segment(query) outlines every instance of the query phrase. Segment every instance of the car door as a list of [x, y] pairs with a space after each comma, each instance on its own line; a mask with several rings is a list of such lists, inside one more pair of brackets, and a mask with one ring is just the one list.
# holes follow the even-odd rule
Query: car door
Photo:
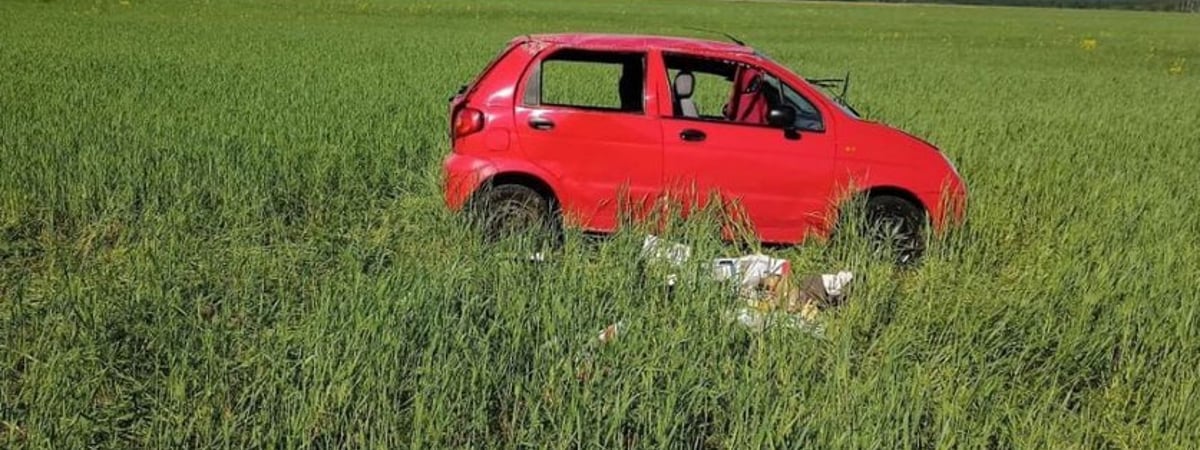
[[646, 53], [565, 48], [550, 51], [534, 64], [522, 87], [514, 114], [520, 146], [530, 161], [557, 176], [560, 186], [559, 198], [568, 221], [592, 231], [611, 231], [618, 225], [618, 213], [643, 217], [661, 191], [663, 162], [661, 130], [657, 115], [657, 102], [646, 76], [649, 59]]
[[[746, 69], [756, 71], [778, 84], [778, 79], [758, 68], [735, 61], [685, 55], [665, 55], [669, 90], [674, 104], [673, 113], [663, 118], [664, 160], [664, 182], [672, 197], [683, 199], [686, 208], [706, 208], [709, 195], [715, 193], [730, 208], [753, 227], [759, 239], [769, 242], [800, 242], [808, 232], [825, 226], [826, 214], [833, 191], [834, 140], [832, 135], [814, 122], [810, 113], [801, 121], [807, 126], [794, 132], [766, 125], [763, 119], [749, 118], [743, 107], [740, 113], [736, 98], [748, 104], [750, 81], [734, 83]], [[680, 94], [674, 88], [678, 72], [690, 72], [695, 77], [692, 97], [705, 88], [701, 83], [725, 80], [728, 86], [713, 91], [714, 95], [698, 100], [725, 104], [711, 105], [699, 104], [698, 117], [687, 117], [679, 110]], [[793, 97], [782, 100], [788, 104], [796, 101], [794, 90], [789, 90]], [[706, 78], [696, 77], [697, 72], [714, 75]]]

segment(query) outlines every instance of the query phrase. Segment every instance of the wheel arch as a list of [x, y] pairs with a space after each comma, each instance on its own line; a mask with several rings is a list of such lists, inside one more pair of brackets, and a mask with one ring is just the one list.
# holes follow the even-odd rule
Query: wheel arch
[[514, 171], [504, 171], [493, 174], [481, 181], [475, 190], [471, 194], [468, 204], [472, 204], [479, 195], [482, 192], [489, 187], [513, 184], [525, 186], [533, 190], [550, 202], [552, 208], [557, 208], [560, 204], [560, 200], [556, 191], [548, 182], [541, 177], [529, 172], [512, 170]]
[[924, 216], [928, 217], [929, 213], [929, 209], [919, 197], [913, 192], [907, 189], [901, 187], [890, 185], [879, 185], [864, 190], [860, 193], [866, 201], [873, 197], [881, 196], [885, 195], [897, 197], [905, 200], [911, 203], [920, 210]]
[[917, 194], [910, 190], [899, 186], [887, 184], [881, 184], [856, 190], [843, 197], [833, 210], [833, 220], [828, 222], [827, 229], [829, 236], [836, 235], [848, 219], [848, 214], [856, 207], [860, 208], [865, 207], [867, 201], [874, 197], [887, 195], [897, 197], [909, 202], [921, 211], [922, 217], [928, 219], [930, 213], [927, 207]]

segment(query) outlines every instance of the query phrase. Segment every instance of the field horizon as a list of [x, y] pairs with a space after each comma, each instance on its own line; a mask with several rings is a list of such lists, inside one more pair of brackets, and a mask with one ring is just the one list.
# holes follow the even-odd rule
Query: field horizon
[[[1200, 445], [1200, 304], [1196, 173], [1200, 171], [1200, 15], [1149, 12], [791, 2], [661, 1], [219, 1], [162, 3], [115, 1], [10, 1], [0, 8], [0, 448], [346, 447], [861, 448], [1194, 448]], [[899, 272], [852, 242], [763, 249], [719, 242], [709, 221], [674, 224], [662, 237], [693, 246], [693, 261], [672, 293], [661, 284], [666, 270], [638, 263], [644, 229], [626, 229], [598, 242], [570, 231], [563, 248], [542, 265], [482, 244], [440, 202], [440, 164], [448, 149], [447, 99], [515, 35], [564, 31], [657, 34], [722, 39], [683, 28], [708, 28], [734, 34], [805, 77], [852, 75], [848, 99], [866, 115], [927, 139], [945, 151], [967, 182], [971, 204], [966, 227], [932, 243], [922, 266]], [[706, 282], [704, 260], [758, 250], [790, 260], [797, 273], [855, 272], [850, 302], [824, 316], [822, 336], [783, 327], [755, 333], [727, 319], [734, 304], [721, 286]], [[629, 326], [610, 346], [594, 347], [596, 333], [620, 320]]]

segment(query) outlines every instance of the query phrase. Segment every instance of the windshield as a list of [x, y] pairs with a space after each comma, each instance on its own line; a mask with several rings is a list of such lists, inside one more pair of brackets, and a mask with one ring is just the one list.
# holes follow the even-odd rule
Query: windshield
[[[831, 90], [831, 86], [824, 84], [819, 84], [813, 83], [807, 79], [799, 77], [806, 83], [821, 95], [825, 99], [836, 106], [846, 114], [859, 120], [862, 116], [852, 107], [845, 102], [839, 95], [835, 95]], [[759, 57], [786, 69], [788, 67], [780, 63], [759, 50], [755, 50], [755, 54]], [[846, 79], [835, 80], [843, 83], [848, 83], [848, 75]]]
[[855, 110], [838, 98], [830, 93], [827, 89], [816, 85], [818, 92], [829, 101], [834, 104], [846, 114], [857, 119], [862, 117]]
[[820, 113], [815, 106], [785, 83], [768, 74], [763, 74], [763, 84], [760, 88], [767, 98], [778, 98], [787, 102], [796, 112], [795, 126], [800, 129], [805, 130], [822, 131], [824, 128]]

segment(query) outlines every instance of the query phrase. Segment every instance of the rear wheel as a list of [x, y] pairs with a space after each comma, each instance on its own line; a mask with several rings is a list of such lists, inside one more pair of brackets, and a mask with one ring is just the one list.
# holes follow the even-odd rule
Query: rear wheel
[[539, 245], [548, 242], [556, 229], [553, 217], [551, 200], [529, 187], [518, 184], [506, 184], [484, 188], [473, 200], [470, 211], [473, 224], [483, 235], [485, 242], [494, 243], [516, 238], [529, 239]]
[[864, 235], [868, 238], [873, 252], [878, 255], [890, 254], [898, 265], [908, 265], [918, 263], [925, 251], [924, 220], [924, 213], [922, 209], [907, 199], [891, 195], [876, 195], [870, 197], [866, 204], [866, 215]]

